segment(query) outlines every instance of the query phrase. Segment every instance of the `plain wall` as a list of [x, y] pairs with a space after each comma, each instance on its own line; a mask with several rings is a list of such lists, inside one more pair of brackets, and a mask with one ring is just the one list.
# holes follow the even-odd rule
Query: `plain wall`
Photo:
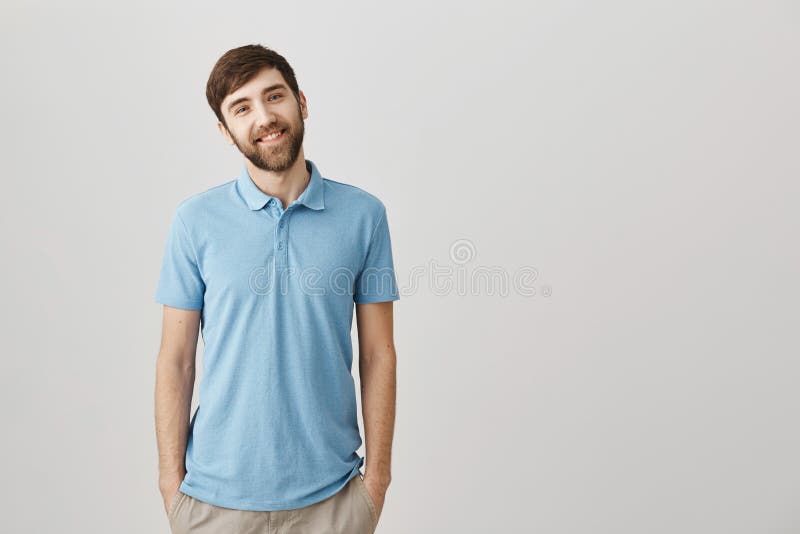
[[[288, 2], [145, 4], [5, 2], [0, 10], [2, 154], [2, 300], [2, 530], [16, 533], [169, 532], [158, 486], [153, 401], [162, 308], [153, 299], [169, 220], [180, 200], [237, 176], [243, 156], [221, 138], [205, 98], [205, 82], [216, 59], [228, 49], [253, 42], [276, 48], [292, 63], [309, 104], [305, 153], [327, 177], [362, 187], [382, 199], [387, 209], [402, 300], [395, 304], [398, 394], [391, 483], [378, 533], [498, 532], [563, 534], [786, 533], [800, 531], [798, 301], [800, 32], [798, 4], [789, 1], [699, 2]], [[534, 295], [473, 288], [458, 294], [456, 281], [485, 271], [500, 279], [524, 272]], [[445, 269], [454, 287], [432, 286], [434, 266]]]

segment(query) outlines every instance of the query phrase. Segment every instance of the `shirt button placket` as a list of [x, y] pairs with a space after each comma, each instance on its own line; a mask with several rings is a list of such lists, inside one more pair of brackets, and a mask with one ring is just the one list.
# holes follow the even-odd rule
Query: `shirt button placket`
[[288, 234], [288, 230], [287, 219], [289, 214], [289, 210], [282, 212], [277, 226], [275, 251], [276, 263], [277, 266], [281, 271], [287, 267], [288, 263], [288, 242], [287, 238]]

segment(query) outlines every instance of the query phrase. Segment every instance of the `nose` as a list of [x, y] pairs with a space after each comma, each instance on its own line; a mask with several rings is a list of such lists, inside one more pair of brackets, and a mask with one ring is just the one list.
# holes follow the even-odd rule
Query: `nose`
[[256, 127], [259, 129], [265, 129], [275, 121], [275, 115], [268, 108], [260, 104], [255, 107], [256, 117]]

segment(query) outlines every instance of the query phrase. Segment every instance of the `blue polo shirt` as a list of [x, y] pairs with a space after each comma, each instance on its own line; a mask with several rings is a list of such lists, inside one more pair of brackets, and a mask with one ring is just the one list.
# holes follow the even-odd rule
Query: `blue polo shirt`
[[386, 210], [380, 199], [359, 188], [323, 177], [312, 160], [305, 160], [311, 179], [300, 197], [283, 210], [280, 200], [259, 191], [244, 165], [239, 177], [185, 199], [177, 207], [168, 231], [155, 301], [168, 306], [193, 310], [202, 309], [203, 367], [198, 406], [190, 420], [185, 462], [187, 474], [178, 489], [199, 500], [226, 508], [264, 511], [294, 509], [318, 502], [338, 492], [352, 477], [357, 476], [365, 460], [356, 453], [362, 442], [359, 431], [352, 363], [351, 332], [354, 304], [398, 300]]

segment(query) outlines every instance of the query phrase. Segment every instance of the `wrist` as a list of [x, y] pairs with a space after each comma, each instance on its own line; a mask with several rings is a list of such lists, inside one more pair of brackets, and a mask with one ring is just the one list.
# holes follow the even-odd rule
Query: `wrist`
[[175, 487], [180, 485], [185, 477], [185, 473], [177, 472], [171, 472], [167, 473], [161, 473], [159, 477], [159, 487], [162, 492], [167, 491], [174, 491]]
[[388, 488], [391, 482], [391, 474], [389, 470], [385, 469], [367, 468], [364, 474], [364, 479], [370, 478], [369, 480], [384, 488]]

